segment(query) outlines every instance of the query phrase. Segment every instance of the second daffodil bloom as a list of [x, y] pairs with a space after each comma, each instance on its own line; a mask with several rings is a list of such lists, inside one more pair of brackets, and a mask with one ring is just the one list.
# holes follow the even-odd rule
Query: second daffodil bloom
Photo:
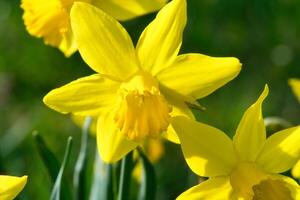
[[300, 101], [300, 79], [291, 78], [288, 82], [297, 99], [299, 103]]
[[[292, 78], [291, 80], [290, 78], [288, 82], [292, 89], [292, 90], [294, 93], [299, 103], [300, 103], [300, 80], [298, 79]], [[293, 166], [292, 173], [293, 177], [298, 178], [299, 180], [300, 176], [300, 158], [294, 167]]]
[[158, 10], [165, 4], [167, 0], [92, 0], [22, 0], [21, 6], [24, 11], [23, 19], [26, 27], [29, 33], [34, 36], [43, 38], [45, 43], [58, 48], [67, 56], [69, 56], [77, 50], [77, 46], [70, 25], [70, 10], [75, 1], [80, 1], [92, 4], [100, 8], [104, 11], [119, 20], [126, 20]]
[[27, 180], [27, 176], [17, 177], [10, 176], [0, 175], [0, 199], [3, 200], [13, 200], [23, 189], [26, 184]]
[[117, 161], [138, 145], [143, 144], [146, 139], [158, 139], [162, 133], [171, 141], [178, 142], [178, 138], [172, 130], [168, 129], [170, 118], [177, 115], [193, 116], [184, 102], [195, 104], [196, 99], [205, 97], [237, 76], [242, 66], [237, 58], [216, 58], [198, 54], [191, 54], [177, 55], [182, 42], [182, 35], [186, 22], [186, 0], [174, 0], [169, 3], [158, 13], [156, 17], [146, 28], [142, 34], [135, 49], [127, 32], [116, 20], [92, 5], [76, 1], [71, 11], [71, 23], [81, 56], [85, 61], [97, 74], [82, 78], [70, 83], [47, 94], [44, 99], [45, 104], [53, 109], [63, 113], [71, 113], [76, 115], [97, 117], [97, 141], [101, 157], [104, 161], [111, 162]]
[[296, 163], [300, 155], [300, 126], [295, 127], [279, 131], [266, 139], [266, 132], [262, 115], [262, 104], [268, 93], [268, 87], [266, 86], [262, 94], [252, 106], [248, 108], [241, 120], [236, 131], [233, 141], [223, 132], [213, 127], [182, 117], [177, 117], [172, 120], [172, 124], [180, 139], [185, 158], [190, 168], [197, 174], [209, 178], [208, 180], [188, 190], [179, 196], [178, 199], [183, 200], [206, 200], [280, 200], [296, 200], [300, 199], [300, 190], [299, 186], [293, 179], [279, 174], [288, 170]]

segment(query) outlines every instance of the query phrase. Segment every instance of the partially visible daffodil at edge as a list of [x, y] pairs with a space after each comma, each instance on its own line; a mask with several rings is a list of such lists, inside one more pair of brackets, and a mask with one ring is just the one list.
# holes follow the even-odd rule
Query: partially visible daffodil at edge
[[288, 82], [290, 86], [298, 101], [300, 104], [300, 79], [292, 78], [288, 80]]
[[290, 200], [295, 200], [300, 199], [300, 189], [298, 184], [293, 179], [279, 174], [290, 169], [298, 161], [300, 154], [300, 126], [289, 128], [275, 133], [266, 139], [266, 132], [262, 114], [262, 104], [268, 93], [268, 87], [266, 86], [263, 92], [256, 102], [246, 110], [240, 122], [232, 141], [224, 132], [213, 127], [181, 116], [173, 118], [171, 123], [180, 138], [182, 149], [187, 162], [192, 171], [200, 176], [209, 177], [209, 179], [190, 189], [180, 195], [177, 200], [199, 200], [229, 200], [275, 200], [279, 199]]
[[51, 108], [62, 113], [70, 113], [81, 116], [91, 116], [97, 119], [97, 144], [102, 159], [107, 162], [114, 162], [120, 159], [130, 151], [141, 145], [148, 139], [159, 139], [162, 132], [167, 139], [179, 143], [178, 137], [169, 126], [170, 118], [177, 115], [184, 115], [193, 118], [192, 114], [185, 102], [196, 104], [196, 99], [205, 97], [237, 76], [241, 68], [239, 60], [235, 58], [221, 58], [211, 57], [200, 54], [189, 54], [177, 55], [182, 42], [182, 35], [186, 22], [186, 0], [173, 0], [160, 10], [156, 17], [144, 30], [135, 48], [127, 32], [116, 20], [97, 8], [87, 3], [75, 2], [71, 10], [71, 23], [80, 54], [86, 63], [97, 73], [93, 75], [76, 80], [60, 88], [53, 90], [44, 97], [44, 103]]
[[23, 189], [26, 184], [27, 180], [27, 176], [18, 177], [10, 176], [0, 175], [0, 199], [3, 200], [13, 200]]
[[75, 1], [87, 2], [96, 6], [109, 14], [119, 20], [126, 20], [158, 10], [165, 4], [167, 0], [91, 0], [22, 0], [21, 6], [24, 11], [23, 19], [26, 27], [29, 33], [34, 36], [43, 38], [45, 43], [58, 48], [67, 56], [72, 55], [77, 49], [77, 45], [74, 39], [74, 36], [70, 24], [70, 10]]
[[[293, 79], [289, 79], [288, 82], [298, 101], [300, 104], [300, 81], [299, 79], [291, 78]], [[292, 173], [293, 177], [300, 179], [300, 158], [294, 167], [293, 166]]]

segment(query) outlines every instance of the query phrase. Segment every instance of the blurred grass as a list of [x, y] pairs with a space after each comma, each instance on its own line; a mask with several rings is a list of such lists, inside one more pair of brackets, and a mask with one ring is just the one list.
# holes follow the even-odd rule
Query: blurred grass
[[[192, 52], [207, 54], [213, 56], [231, 56], [238, 57], [243, 64], [243, 68], [239, 76], [233, 81], [207, 98], [199, 101], [208, 108], [206, 112], [197, 113], [197, 119], [215, 126], [232, 135], [245, 109], [254, 102], [262, 90], [265, 83], [269, 84], [270, 94], [264, 104], [264, 116], [279, 116], [295, 124], [299, 124], [300, 114], [299, 105], [287, 84], [287, 79], [291, 77], [300, 77], [300, 19], [299, 2], [291, 0], [248, 1], [244, 0], [188, 0], [188, 24], [185, 31], [181, 53]], [[55, 112], [43, 105], [42, 98], [50, 90], [80, 77], [93, 73], [81, 59], [78, 52], [68, 60], [57, 49], [44, 45], [42, 40], [30, 36], [25, 30], [22, 19], [22, 13], [18, 0], [0, 0], [0, 113], [1, 117], [0, 124], [0, 171], [5, 174], [18, 175], [29, 174], [29, 182], [19, 199], [47, 199], [51, 188], [50, 179], [37, 153], [31, 134], [32, 130], [38, 130], [55, 153], [62, 159], [66, 139], [70, 134], [74, 139], [74, 148], [71, 159], [70, 166], [74, 163], [78, 152], [80, 140], [80, 131], [71, 121], [69, 117]], [[156, 166], [158, 177], [158, 199], [173, 199], [184, 190], [195, 183], [196, 179], [188, 169], [182, 157], [179, 147], [166, 142], [166, 155]], [[152, 14], [124, 23], [135, 43], [146, 25], [156, 16]], [[71, 178], [72, 174], [67, 172], [67, 177]]]

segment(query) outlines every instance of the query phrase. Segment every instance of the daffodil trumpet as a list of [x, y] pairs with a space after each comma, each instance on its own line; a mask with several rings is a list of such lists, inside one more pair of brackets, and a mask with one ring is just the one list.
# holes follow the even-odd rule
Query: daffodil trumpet
[[98, 8], [84, 2], [75, 2], [71, 10], [71, 24], [79, 51], [83, 59], [97, 74], [81, 78], [48, 93], [44, 98], [44, 103], [54, 110], [63, 113], [71, 113], [76, 116], [91, 116], [97, 120], [97, 145], [102, 159], [107, 162], [116, 162], [129, 152], [149, 139], [157, 139], [163, 136], [173, 142], [179, 143], [178, 137], [169, 125], [171, 118], [178, 115], [183, 115], [193, 119], [193, 114], [185, 103], [197, 104], [196, 100], [210, 94], [237, 76], [242, 68], [238, 59], [231, 57], [213, 57], [194, 53], [178, 55], [182, 41], [182, 34], [187, 21], [186, 10], [186, 0], [173, 0], [160, 10], [156, 17], [146, 28], [141, 35], [135, 49], [127, 32], [119, 22]]
[[221, 200], [276, 200], [280, 199], [289, 200], [293, 200], [300, 199], [300, 187], [294, 180], [285, 176], [279, 174], [290, 170], [300, 157], [300, 126], [285, 129], [275, 133], [266, 139], [266, 132], [262, 114], [262, 104], [268, 93], [268, 86], [265, 86], [264, 91], [255, 103], [246, 110], [239, 124], [235, 135], [232, 140], [223, 132], [213, 127], [181, 116], [173, 118], [172, 125], [180, 139], [183, 153], [187, 163], [194, 173], [200, 176], [209, 177], [209, 179], [190, 189], [180, 195], [177, 199], [182, 200], [210, 199]]

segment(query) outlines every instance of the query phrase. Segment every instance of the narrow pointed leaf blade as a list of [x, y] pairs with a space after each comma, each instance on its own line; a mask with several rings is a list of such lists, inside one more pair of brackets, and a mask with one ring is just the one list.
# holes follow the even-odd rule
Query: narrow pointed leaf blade
[[93, 182], [90, 195], [90, 200], [98, 200], [102, 199], [109, 200], [113, 200], [114, 198], [112, 180], [113, 182], [113, 167], [111, 164], [107, 164], [102, 161], [98, 153], [97, 149], [95, 155], [94, 173]]
[[89, 131], [90, 126], [92, 122], [92, 118], [90, 117], [86, 117], [82, 130], [81, 143], [80, 151], [75, 165], [74, 176], [73, 183], [74, 187], [75, 199], [77, 200], [81, 200], [85, 198], [86, 194], [86, 189], [85, 185], [86, 185], [85, 181], [85, 177], [87, 165], [87, 158]]
[[50, 200], [59, 200], [63, 199], [60, 194], [61, 194], [61, 191], [62, 179], [65, 168], [69, 159], [71, 150], [72, 142], [72, 137], [69, 137], [68, 140], [64, 156], [60, 169], [55, 182], [51, 195]]

